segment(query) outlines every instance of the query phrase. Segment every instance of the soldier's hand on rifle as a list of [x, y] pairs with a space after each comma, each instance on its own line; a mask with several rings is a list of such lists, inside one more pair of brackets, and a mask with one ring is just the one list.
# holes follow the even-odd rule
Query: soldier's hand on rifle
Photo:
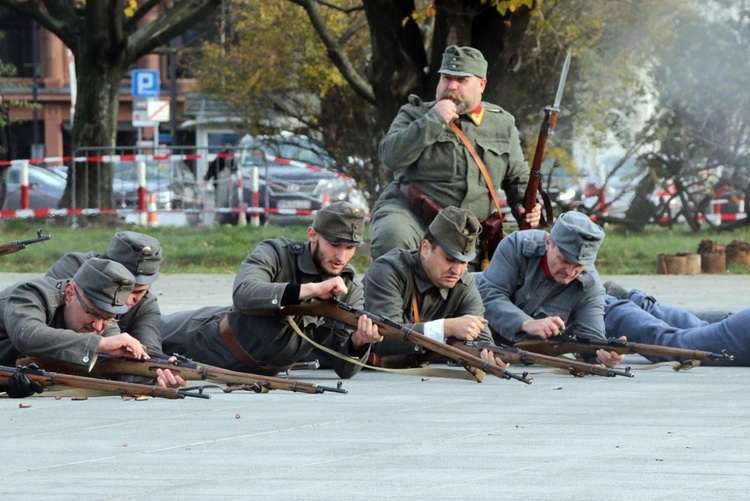
[[175, 388], [183, 387], [187, 385], [186, 381], [181, 377], [172, 373], [169, 369], [165, 369], [157, 368], [156, 371], [157, 377], [156, 381], [156, 385], [160, 387]]
[[456, 104], [452, 100], [448, 99], [443, 99], [434, 104], [434, 109], [440, 114], [447, 124], [458, 118], [457, 110], [456, 109]]
[[104, 353], [113, 356], [118, 356], [139, 359], [146, 359], [150, 358], [146, 351], [146, 347], [130, 335], [126, 333], [122, 333], [114, 336], [102, 337], [99, 345], [97, 349], [97, 353]]
[[[597, 358], [602, 362], [602, 364], [610, 368], [614, 368], [622, 362], [625, 356], [624, 354], [619, 354], [615, 352], [611, 351], [607, 351], [603, 349], [599, 349], [596, 353]], [[625, 342], [627, 340], [625, 336], [623, 336], [617, 339]]]
[[495, 355], [487, 349], [483, 349], [479, 354], [481, 359], [487, 362], [493, 363], [499, 366], [504, 369], [508, 368], [510, 364], [505, 362], [501, 358], [494, 356]]
[[526, 333], [540, 338], [545, 340], [551, 337], [559, 335], [561, 331], [565, 329], [565, 322], [559, 317], [556, 316], [552, 317], [547, 317], [539, 319], [531, 319], [524, 322], [521, 326], [521, 330]]
[[370, 318], [365, 315], [361, 315], [358, 320], [357, 330], [352, 334], [351, 341], [352, 344], [356, 349], [366, 344], [370, 344], [379, 342], [383, 340], [383, 336], [378, 333], [378, 327]]
[[473, 341], [478, 337], [482, 330], [488, 323], [486, 319], [480, 316], [474, 315], [465, 315], [460, 317], [444, 319], [444, 336], [446, 339], [452, 337], [466, 341]]
[[541, 216], [541, 211], [542, 207], [540, 203], [536, 203], [533, 209], [529, 214], [525, 214], [525, 209], [523, 205], [519, 205], [518, 210], [519, 215], [532, 227], [538, 227], [540, 222]]
[[[6, 392], [10, 398], [24, 398], [32, 395], [35, 393], [43, 393], [43, 386], [38, 382], [31, 382], [25, 374], [17, 371], [9, 378]], [[38, 369], [37, 365], [33, 364], [34, 368]]]
[[335, 277], [322, 282], [301, 284], [299, 300], [303, 300], [311, 298], [329, 299], [336, 296], [342, 295], [347, 293], [348, 289], [344, 281], [341, 277]]

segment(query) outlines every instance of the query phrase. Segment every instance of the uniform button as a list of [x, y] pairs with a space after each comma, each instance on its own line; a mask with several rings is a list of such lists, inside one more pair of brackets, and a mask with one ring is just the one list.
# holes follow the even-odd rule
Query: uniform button
[[88, 356], [84, 356], [86, 357], [82, 357], [84, 358], [82, 359], [84, 363], [88, 363], [89, 361], [90, 360]]
[[278, 303], [277, 299], [273, 299], [272, 302], [272, 304], [276, 305]]

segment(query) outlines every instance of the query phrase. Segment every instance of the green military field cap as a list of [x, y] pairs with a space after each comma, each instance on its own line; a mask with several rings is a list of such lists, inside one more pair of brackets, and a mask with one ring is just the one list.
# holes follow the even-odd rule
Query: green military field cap
[[476, 216], [469, 210], [455, 207], [446, 207], [440, 211], [428, 228], [441, 247], [446, 253], [463, 262], [470, 262], [476, 255], [476, 241], [481, 230], [480, 224]]
[[124, 231], [116, 233], [106, 253], [106, 257], [123, 265], [134, 275], [137, 284], [153, 284], [159, 276], [159, 270], [162, 259], [162, 250], [158, 240], [145, 234], [129, 231]]
[[443, 55], [441, 67], [438, 73], [442, 73], [455, 76], [476, 76], [480, 78], [486, 78], [487, 72], [488, 64], [484, 57], [480, 51], [471, 47], [459, 47], [455, 45], [451, 45], [445, 51]]
[[361, 209], [348, 202], [340, 201], [331, 204], [317, 211], [312, 226], [314, 230], [324, 237], [328, 241], [336, 243], [344, 243], [359, 246], [364, 244], [365, 216], [365, 212]]
[[75, 284], [94, 305], [100, 309], [109, 313], [120, 314], [126, 313], [128, 309], [126, 302], [135, 285], [135, 277], [122, 264], [106, 259], [93, 258], [85, 261], [73, 277]]
[[603, 230], [586, 215], [577, 211], [571, 211], [560, 214], [550, 233], [550, 237], [565, 257], [571, 261], [580, 265], [591, 265], [595, 262], [598, 250], [601, 245], [605, 235]]

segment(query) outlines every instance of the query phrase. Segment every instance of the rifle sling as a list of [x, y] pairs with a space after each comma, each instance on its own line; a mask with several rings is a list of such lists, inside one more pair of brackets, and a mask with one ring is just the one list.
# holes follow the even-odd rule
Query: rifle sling
[[369, 365], [355, 358], [349, 357], [318, 343], [305, 334], [299, 327], [292, 316], [285, 316], [284, 321], [290, 325], [297, 334], [316, 348], [335, 357], [355, 365], [374, 370], [385, 372], [426, 377], [438, 377], [467, 380], [481, 382], [485, 374], [481, 371], [475, 376], [468, 371], [462, 371], [450, 369], [428, 368], [391, 369]]
[[456, 134], [468, 150], [476, 163], [487, 185], [490, 194], [499, 216], [502, 216], [502, 211], [493, 182], [481, 158], [467, 137], [456, 124], [455, 121], [451, 121], [450, 127]]

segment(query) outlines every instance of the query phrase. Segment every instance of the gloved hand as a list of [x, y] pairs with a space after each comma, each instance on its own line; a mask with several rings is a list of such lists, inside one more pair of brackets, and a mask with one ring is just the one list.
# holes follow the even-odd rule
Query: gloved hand
[[44, 388], [39, 382], [31, 382], [26, 375], [21, 372], [15, 372], [9, 379], [8, 384], [7, 393], [10, 398], [22, 398], [27, 397], [36, 393], [42, 393]]

